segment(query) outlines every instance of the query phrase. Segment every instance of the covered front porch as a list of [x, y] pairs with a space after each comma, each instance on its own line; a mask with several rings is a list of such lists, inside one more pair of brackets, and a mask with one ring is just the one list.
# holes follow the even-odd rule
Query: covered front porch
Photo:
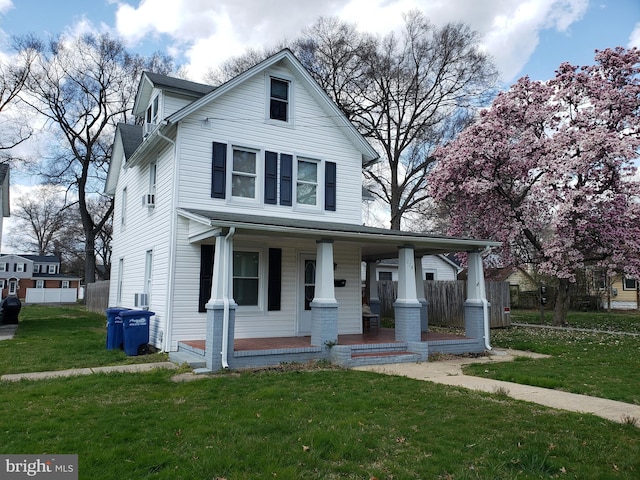
[[[427, 361], [429, 353], [453, 353], [480, 352], [489, 348], [488, 312], [481, 255], [494, 242], [393, 231], [361, 226], [243, 216], [226, 217], [220, 213], [188, 211], [181, 214], [206, 229], [189, 228], [195, 233], [189, 238], [194, 242], [214, 237], [215, 245], [210, 298], [206, 305], [206, 338], [179, 342], [178, 351], [203, 358], [207, 372], [230, 368], [258, 367], [285, 363], [324, 360], [343, 366], [383, 363]], [[467, 251], [469, 272], [465, 316], [465, 336], [443, 336], [429, 330], [421, 264], [423, 254]], [[281, 250], [265, 272], [265, 297], [269, 289], [269, 310], [257, 308], [250, 318], [234, 298], [234, 258], [238, 256], [234, 244], [236, 240], [244, 246], [259, 240], [262, 245]], [[375, 272], [376, 261], [388, 258], [398, 258], [398, 291], [395, 303], [395, 328], [367, 332], [359, 326], [363, 315], [359, 269], [360, 262], [366, 263], [368, 272], [364, 292], [364, 299], [374, 314], [379, 313]], [[284, 336], [268, 330], [273, 318], [282, 318], [285, 310], [294, 325], [301, 325], [295, 320], [304, 314], [308, 320], [306, 332], [298, 328], [292, 336]], [[271, 286], [277, 284], [279, 289], [276, 304], [277, 316], [271, 309]], [[309, 258], [313, 259], [313, 276], [300, 275], [303, 266], [309, 266]], [[277, 274], [272, 276], [271, 265], [277, 266]], [[280, 286], [289, 281], [287, 289]]]
[[[374, 363], [396, 363], [406, 361], [420, 361], [419, 355], [407, 350], [407, 343], [396, 340], [395, 329], [382, 327], [376, 331], [359, 334], [338, 335], [338, 343], [330, 348], [326, 355], [322, 355], [323, 349], [318, 346], [311, 345], [311, 336], [256, 338], [235, 339], [233, 355], [237, 368], [244, 368], [323, 359], [345, 367], [349, 367]], [[476, 346], [477, 340], [461, 334], [428, 331], [421, 333], [421, 341], [428, 346], [427, 354], [442, 353], [456, 354], [468, 352]], [[196, 368], [206, 368], [206, 340], [191, 340], [179, 342], [179, 351], [172, 354], [173, 359], [181, 363], [187, 363]]]

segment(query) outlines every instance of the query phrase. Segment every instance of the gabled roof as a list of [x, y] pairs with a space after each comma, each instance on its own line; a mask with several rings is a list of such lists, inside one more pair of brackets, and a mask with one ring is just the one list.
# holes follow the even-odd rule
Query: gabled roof
[[12, 256], [20, 258], [31, 261], [37, 263], [60, 263], [59, 257], [55, 255], [42, 255], [24, 254], [10, 253], [6, 254], [0, 255], [0, 258], [4, 258]]
[[143, 141], [142, 126], [122, 123], [117, 123], [116, 130], [110, 163], [105, 184], [105, 193], [112, 195], [115, 191], [118, 176], [122, 167], [123, 159], [125, 162], [130, 159]]
[[144, 114], [147, 107], [154, 88], [158, 88], [178, 94], [199, 98], [214, 90], [217, 87], [168, 76], [151, 72], [143, 72], [138, 88], [134, 105], [133, 110], [134, 115], [138, 116]]
[[140, 125], [136, 125], [120, 123], [118, 127], [120, 131], [121, 139], [124, 152], [125, 158], [130, 158], [141, 143], [143, 139], [143, 127]]
[[270, 68], [279, 63], [283, 63], [290, 67], [297, 75], [308, 86], [311, 93], [318, 102], [331, 112], [331, 116], [344, 127], [344, 130], [361, 152], [365, 161], [370, 162], [376, 160], [379, 156], [375, 150], [359, 132], [338, 107], [311, 76], [305, 68], [289, 49], [284, 49], [230, 80], [199, 99], [181, 109], [166, 119], [169, 124], [177, 123], [215, 99], [223, 95], [238, 85]]

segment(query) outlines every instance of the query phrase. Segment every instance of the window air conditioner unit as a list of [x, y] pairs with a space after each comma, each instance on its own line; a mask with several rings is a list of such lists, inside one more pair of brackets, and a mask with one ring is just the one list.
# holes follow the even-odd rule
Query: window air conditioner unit
[[154, 207], [155, 205], [155, 194], [149, 194], [143, 195], [142, 200], [142, 202], [143, 206], [150, 207]]
[[136, 307], [144, 309], [148, 309], [149, 307], [148, 297], [149, 297], [148, 293], [136, 293], [134, 298], [134, 302], [135, 306]]

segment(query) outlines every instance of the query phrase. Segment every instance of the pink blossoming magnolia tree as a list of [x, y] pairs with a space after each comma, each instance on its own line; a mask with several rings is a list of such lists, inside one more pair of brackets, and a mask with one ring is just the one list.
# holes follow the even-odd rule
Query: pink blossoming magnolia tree
[[482, 112], [477, 121], [449, 144], [435, 152], [439, 163], [430, 176], [430, 193], [436, 201], [448, 208], [451, 215], [449, 234], [498, 239], [504, 243], [497, 253], [504, 265], [534, 264], [540, 273], [557, 278], [558, 286], [553, 323], [564, 323], [568, 307], [568, 288], [578, 272], [589, 266], [600, 267], [638, 277], [640, 272], [640, 186], [634, 162], [640, 157], [640, 50], [617, 48], [596, 52], [594, 66], [578, 67], [565, 63], [560, 66], [554, 78], [547, 82], [534, 82], [525, 76], [507, 91], [498, 95], [490, 108]]

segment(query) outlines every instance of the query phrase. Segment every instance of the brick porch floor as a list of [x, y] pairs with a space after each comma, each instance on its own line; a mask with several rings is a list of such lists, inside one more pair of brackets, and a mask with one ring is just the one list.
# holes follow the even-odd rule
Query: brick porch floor
[[[265, 350], [275, 349], [307, 347], [311, 345], [310, 335], [301, 337], [286, 337], [256, 338], [234, 339], [234, 351]], [[388, 343], [395, 343], [395, 331], [391, 328], [380, 328], [378, 332], [360, 334], [338, 335], [338, 344], [343, 345], [354, 345]], [[463, 340], [468, 337], [451, 334], [431, 332], [422, 332], [422, 341]], [[205, 340], [191, 340], [179, 342], [201, 350], [205, 350]]]

